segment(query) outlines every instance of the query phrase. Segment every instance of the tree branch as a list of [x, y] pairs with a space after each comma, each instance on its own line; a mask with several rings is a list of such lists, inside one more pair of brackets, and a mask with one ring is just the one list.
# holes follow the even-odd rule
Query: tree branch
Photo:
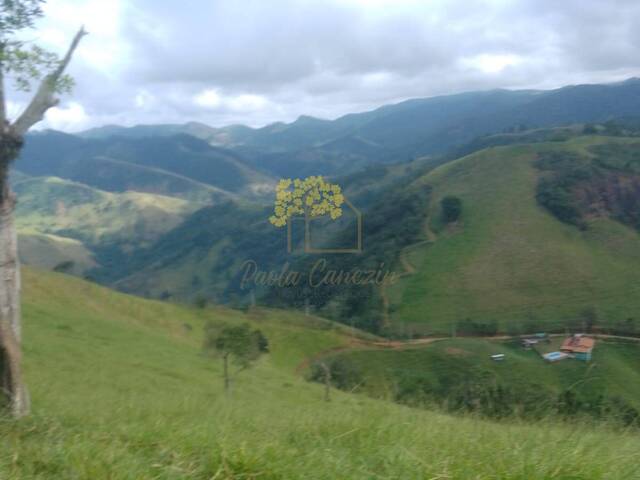
[[69, 63], [80, 41], [87, 33], [82, 26], [75, 36], [65, 56], [56, 69], [52, 72], [44, 77], [36, 93], [28, 106], [12, 126], [11, 129], [15, 135], [21, 137], [34, 125], [42, 120], [47, 110], [57, 105], [60, 101], [55, 96], [57, 83], [63, 74]]

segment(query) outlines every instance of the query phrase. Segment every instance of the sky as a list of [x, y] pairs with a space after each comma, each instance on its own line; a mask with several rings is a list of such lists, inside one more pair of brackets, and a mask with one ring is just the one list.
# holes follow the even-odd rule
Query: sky
[[[40, 127], [72, 132], [108, 124], [130, 125], [198, 121], [214, 126], [241, 124], [257, 127], [278, 121], [291, 122], [302, 114], [331, 119], [412, 98], [498, 88], [554, 88], [570, 84], [615, 82], [640, 74], [640, 1], [631, 0], [174, 0], [49, 0], [45, 6], [45, 16], [27, 36], [35, 43], [61, 54], [77, 29], [84, 24], [90, 35], [84, 38], [69, 69], [77, 84], [73, 92], [63, 97], [60, 106], [51, 110]], [[16, 116], [28, 98], [13, 91], [8, 108]]]

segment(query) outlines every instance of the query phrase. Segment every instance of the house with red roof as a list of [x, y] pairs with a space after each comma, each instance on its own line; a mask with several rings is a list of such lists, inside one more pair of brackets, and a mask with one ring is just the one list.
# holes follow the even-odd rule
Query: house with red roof
[[591, 361], [592, 352], [595, 345], [595, 339], [583, 334], [575, 334], [565, 339], [559, 351], [569, 354], [573, 357], [580, 360], [587, 361]]

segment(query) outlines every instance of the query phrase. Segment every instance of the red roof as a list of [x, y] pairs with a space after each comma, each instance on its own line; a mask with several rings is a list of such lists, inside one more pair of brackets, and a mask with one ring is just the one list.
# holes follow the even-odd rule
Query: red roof
[[575, 353], [589, 353], [593, 348], [595, 344], [595, 339], [582, 335], [574, 335], [567, 338], [563, 343], [560, 350]]

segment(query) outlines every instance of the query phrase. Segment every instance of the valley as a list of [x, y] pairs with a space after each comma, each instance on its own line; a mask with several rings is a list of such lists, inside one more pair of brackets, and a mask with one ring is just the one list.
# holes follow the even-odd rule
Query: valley
[[[401, 119], [395, 129], [413, 121], [417, 113], [436, 122], [433, 101], [457, 106], [448, 114], [459, 121], [480, 102], [502, 98], [493, 108], [528, 108], [550, 96], [575, 100], [595, 86], [578, 86], [531, 97], [529, 92], [489, 92], [409, 102], [330, 122], [303, 119], [286, 127], [244, 130], [242, 136], [226, 143], [213, 140], [220, 132], [197, 125], [103, 129], [76, 136], [45, 132], [34, 135], [13, 184], [22, 198], [18, 219], [25, 262], [50, 269], [60, 267], [126, 292], [180, 302], [211, 302], [242, 306], [256, 300], [265, 305], [302, 309], [388, 337], [446, 335], [464, 323], [506, 334], [534, 329], [557, 331], [581, 323], [585, 312], [595, 311], [599, 329], [636, 332], [638, 267], [637, 198], [633, 184], [597, 200], [604, 180], [621, 185], [638, 172], [634, 124], [601, 124], [585, 135], [582, 125], [530, 128], [520, 125], [474, 139], [440, 154], [426, 149], [410, 162], [389, 152], [385, 160], [373, 155], [365, 171], [342, 155], [341, 162], [357, 169], [329, 176], [363, 214], [364, 251], [358, 255], [288, 256], [286, 235], [269, 224], [270, 187], [283, 172], [256, 161], [245, 149], [260, 146], [263, 152], [281, 150], [284, 137], [290, 150], [314, 143], [316, 149], [342, 134], [344, 148], [360, 148], [351, 142], [346, 124], [372, 132], [381, 118]], [[384, 271], [395, 280], [384, 285], [333, 285], [330, 279], [309, 287], [308, 281], [277, 285], [267, 281], [248, 283], [244, 266], [254, 264], [263, 272], [279, 272], [285, 267], [306, 277], [318, 261], [326, 272]], [[336, 245], [348, 245], [348, 220], [341, 230], [322, 225], [324, 242]], [[460, 217], [451, 223], [443, 221], [441, 200], [452, 196], [462, 203]], [[603, 86], [615, 99], [640, 89], [638, 81]], [[117, 160], [85, 177], [78, 176], [86, 162], [101, 161], [108, 155]], [[168, 180], [153, 175], [129, 175], [128, 168], [150, 168]], [[332, 172], [330, 165], [317, 157], [312, 163], [317, 172]], [[52, 148], [61, 153], [55, 161], [35, 163]], [[608, 106], [609, 115], [625, 113], [615, 101]], [[587, 181], [562, 172], [589, 171]], [[598, 203], [617, 201], [608, 212]], [[487, 112], [487, 124], [498, 114]], [[584, 112], [584, 120], [598, 118]]]

